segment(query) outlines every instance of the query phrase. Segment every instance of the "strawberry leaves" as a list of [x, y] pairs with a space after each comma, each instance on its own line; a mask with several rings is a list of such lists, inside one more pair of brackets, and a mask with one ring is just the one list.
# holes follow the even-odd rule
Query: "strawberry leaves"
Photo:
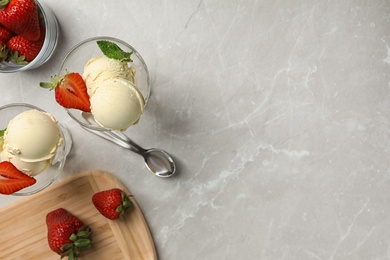
[[68, 256], [68, 260], [75, 259], [79, 254], [79, 249], [91, 248], [91, 241], [90, 237], [92, 232], [90, 228], [84, 226], [79, 229], [80, 230], [76, 233], [78, 234], [72, 233], [69, 238], [70, 242], [65, 244], [60, 248], [62, 252], [61, 254], [61, 258]]
[[69, 260], [78, 258], [80, 254], [80, 249], [85, 249], [91, 247], [91, 236], [92, 232], [90, 228], [83, 223], [80, 219], [72, 214], [63, 208], [59, 208], [50, 212], [46, 215], [47, 235], [48, 242], [50, 249], [63, 257], [67, 255]]

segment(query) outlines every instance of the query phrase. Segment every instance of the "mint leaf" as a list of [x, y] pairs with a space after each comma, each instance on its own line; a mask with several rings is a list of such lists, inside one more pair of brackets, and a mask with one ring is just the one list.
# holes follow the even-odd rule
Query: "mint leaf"
[[0, 137], [3, 137], [6, 130], [7, 129], [2, 129], [4, 130], [0, 130]]
[[130, 57], [133, 53], [133, 51], [129, 52], [126, 52], [121, 49], [118, 45], [112, 42], [104, 40], [99, 40], [101, 41], [97, 41], [97, 43], [103, 54], [109, 58], [115, 59], [124, 62], [132, 62], [131, 58]]

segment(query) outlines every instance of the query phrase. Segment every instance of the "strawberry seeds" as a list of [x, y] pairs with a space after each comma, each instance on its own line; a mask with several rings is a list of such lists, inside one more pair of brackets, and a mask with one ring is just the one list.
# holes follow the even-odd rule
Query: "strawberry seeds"
[[37, 57], [43, 45], [45, 37], [45, 27], [42, 15], [34, 0], [2, 0], [0, 4], [0, 62], [12, 62], [21, 65], [26, 65]]

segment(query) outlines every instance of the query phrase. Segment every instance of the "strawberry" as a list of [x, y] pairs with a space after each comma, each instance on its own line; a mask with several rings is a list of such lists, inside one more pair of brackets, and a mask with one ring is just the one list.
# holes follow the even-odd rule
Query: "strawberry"
[[109, 219], [114, 220], [119, 219], [123, 221], [125, 219], [124, 214], [126, 210], [133, 208], [133, 203], [129, 199], [125, 192], [117, 188], [112, 189], [98, 192], [93, 195], [92, 201], [97, 210], [104, 216]]
[[40, 36], [40, 32], [38, 14], [38, 9], [36, 3], [32, 0], [0, 0], [0, 23], [17, 34], [21, 36], [30, 41], [37, 41]]
[[0, 193], [8, 195], [16, 192], [22, 189], [30, 186], [36, 183], [36, 179], [25, 174], [17, 169], [12, 163], [7, 161], [2, 161], [4, 162], [0, 162]]
[[15, 33], [5, 27], [0, 24], [0, 43], [1, 41], [4, 45], [4, 43], [8, 42], [9, 39], [15, 35]]
[[50, 212], [46, 216], [47, 234], [48, 242], [50, 249], [63, 257], [68, 255], [68, 259], [77, 259], [80, 253], [80, 249], [90, 248], [91, 244], [91, 230], [78, 218], [63, 208], [59, 208], [55, 210]]
[[13, 37], [7, 42], [7, 46], [10, 51], [11, 51], [12, 55], [12, 56], [11, 60], [19, 64], [25, 65], [26, 64], [34, 59], [39, 53], [43, 45], [45, 37], [45, 27], [41, 27], [41, 37], [36, 41], [32, 42], [19, 35], [17, 35]]
[[51, 82], [41, 82], [40, 86], [44, 88], [55, 89], [55, 96], [57, 103], [66, 108], [72, 108], [79, 109], [86, 112], [90, 112], [90, 102], [88, 94], [86, 85], [81, 75], [78, 73], [72, 72], [74, 73], [68, 73], [63, 76], [57, 76], [51, 77]]

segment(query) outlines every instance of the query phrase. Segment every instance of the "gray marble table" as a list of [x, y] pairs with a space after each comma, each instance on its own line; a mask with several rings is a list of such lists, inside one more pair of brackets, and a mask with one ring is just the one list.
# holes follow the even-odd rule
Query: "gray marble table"
[[[20, 73], [0, 75], [0, 104], [24, 102], [36, 105], [50, 112], [69, 128], [74, 140], [74, 146], [60, 180], [84, 170], [101, 169], [113, 173], [135, 194], [149, 224], [160, 260], [239, 259], [390, 259], [390, 1], [260, 1], [254, 0], [146, 1], [64, 1], [42, 0], [54, 11], [61, 26], [61, 34], [57, 49], [50, 61], [38, 69]], [[38, 84], [56, 74], [62, 59], [72, 46], [87, 38], [101, 35], [112, 36], [125, 40], [139, 50], [149, 67], [153, 86], [152, 95], [140, 123], [126, 132], [136, 141], [146, 147], [160, 147], [171, 153], [178, 162], [178, 175], [169, 179], [161, 179], [149, 174], [140, 157], [84, 131], [55, 103], [52, 92], [40, 88]], [[5, 206], [20, 198], [0, 196], [0, 206]]]

